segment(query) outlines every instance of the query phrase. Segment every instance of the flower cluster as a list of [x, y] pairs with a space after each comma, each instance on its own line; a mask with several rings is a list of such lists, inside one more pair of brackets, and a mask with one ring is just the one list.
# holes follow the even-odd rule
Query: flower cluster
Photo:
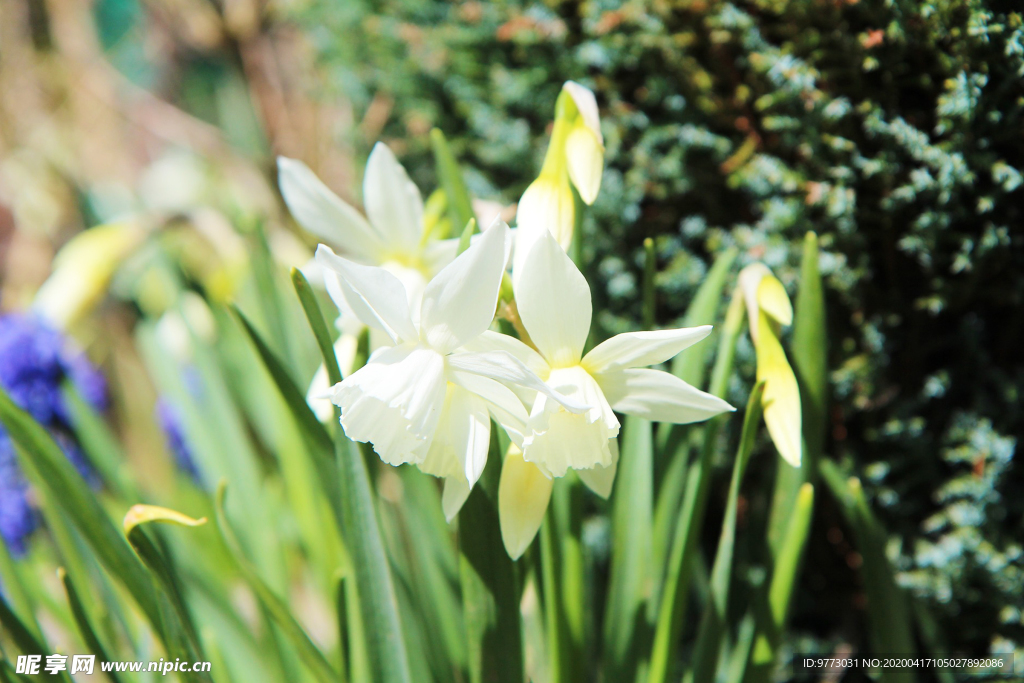
[[[513, 445], [504, 460], [498, 495], [502, 535], [510, 557], [519, 558], [535, 537], [549, 501], [553, 479], [574, 470], [593, 491], [606, 498], [612, 489], [618, 458], [619, 413], [672, 423], [692, 423], [733, 409], [725, 401], [694, 388], [670, 373], [652, 369], [708, 335], [711, 326], [620, 334], [583, 353], [591, 330], [592, 306], [589, 284], [565, 251], [572, 240], [574, 187], [587, 204], [595, 200], [600, 184], [604, 156], [594, 95], [578, 84], [567, 83], [559, 100], [551, 144], [540, 175], [519, 202], [515, 235], [500, 219], [491, 224], [458, 256], [453, 242], [432, 242], [424, 230], [420, 194], [389, 150], [379, 143], [369, 159], [364, 190], [368, 220], [327, 190], [308, 169], [288, 159], [280, 162], [282, 191], [295, 217], [312, 232], [331, 240], [345, 255], [321, 244], [315, 258], [324, 270], [327, 289], [346, 319], [355, 318], [377, 335], [369, 361], [329, 390], [330, 399], [341, 409], [341, 423], [349, 439], [370, 443], [385, 463], [410, 464], [445, 480], [443, 507], [449, 521], [458, 512], [487, 464], [492, 419], [507, 433]], [[499, 310], [519, 332], [513, 337], [491, 329]], [[511, 293], [502, 287], [511, 261]]]
[[[62, 392], [62, 382], [69, 380], [86, 401], [97, 409], [105, 408], [107, 399], [105, 379], [83, 354], [72, 346], [62, 334], [34, 315], [9, 314], [0, 316], [0, 384], [13, 400], [43, 426], [47, 427], [67, 456], [91, 483], [94, 479], [84, 456], [71, 436], [69, 416]], [[15, 553], [23, 551], [25, 539], [35, 526], [35, 519], [27, 494], [27, 485], [18, 467], [13, 444], [4, 429], [0, 425], [0, 536]]]

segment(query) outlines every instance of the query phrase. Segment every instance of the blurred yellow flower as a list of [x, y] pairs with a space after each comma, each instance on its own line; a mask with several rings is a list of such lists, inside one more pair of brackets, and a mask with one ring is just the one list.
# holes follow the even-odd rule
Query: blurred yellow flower
[[97, 226], [81, 232], [64, 245], [54, 259], [52, 273], [39, 289], [33, 303], [34, 309], [61, 329], [66, 329], [92, 310], [105, 295], [110, 282], [119, 265], [143, 242], [146, 233], [138, 224], [128, 222]]

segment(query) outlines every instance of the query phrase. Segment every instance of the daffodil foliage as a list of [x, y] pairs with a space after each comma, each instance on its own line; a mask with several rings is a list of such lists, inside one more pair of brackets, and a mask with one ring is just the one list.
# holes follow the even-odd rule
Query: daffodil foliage
[[[360, 209], [337, 196], [300, 160], [278, 159], [278, 188], [292, 219], [317, 241], [285, 279], [271, 235], [250, 226], [232, 309], [218, 307], [224, 289], [182, 279], [177, 257], [144, 222], [102, 228], [69, 244], [35, 304], [61, 334], [88, 323], [106, 296], [128, 297], [142, 316], [116, 361], [142, 366], [159, 399], [145, 418], [165, 432], [161, 488], [136, 477], [105, 417], [67, 381], [64, 390], [30, 391], [36, 376], [50, 372], [30, 352], [0, 363], [0, 490], [12, 493], [0, 505], [19, 537], [0, 554], [0, 681], [13, 680], [8, 652], [78, 645], [110, 659], [212, 660], [212, 672], [182, 674], [184, 681], [562, 682], [704, 680], [767, 681], [779, 661], [813, 508], [824, 416], [823, 302], [814, 236], [808, 236], [803, 282], [781, 282], [765, 266], [730, 251], [721, 254], [683, 321], [608, 335], [590, 288], [596, 275], [574, 247], [586, 238], [582, 212], [599, 197], [605, 160], [598, 101], [586, 87], [569, 81], [555, 104], [549, 147], [537, 176], [513, 208], [470, 197], [441, 131], [431, 132], [441, 187], [424, 198], [389, 147], [378, 142], [367, 159]], [[877, 543], [865, 556], [888, 607], [879, 641], [906, 646], [905, 608]], [[657, 253], [649, 240], [643, 319], [656, 321]], [[840, 497], [870, 545], [872, 522], [854, 493]], [[61, 566], [59, 600], [30, 578]], [[129, 449], [148, 438], [129, 424]], [[712, 571], [694, 592], [706, 556]], [[68, 458], [81, 450], [88, 468]]]

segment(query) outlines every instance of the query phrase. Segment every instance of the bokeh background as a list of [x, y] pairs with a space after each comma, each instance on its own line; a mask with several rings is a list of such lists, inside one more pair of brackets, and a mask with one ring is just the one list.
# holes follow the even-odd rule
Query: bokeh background
[[[277, 193], [274, 160], [279, 153], [304, 160], [340, 195], [358, 204], [362, 162], [375, 140], [387, 141], [422, 188], [437, 187], [428, 134], [434, 126], [446, 133], [475, 196], [511, 205], [538, 171], [557, 92], [568, 78], [593, 88], [601, 110], [608, 162], [601, 193], [584, 222], [583, 247], [605, 334], [636, 328], [645, 237], [654, 238], [658, 257], [658, 324], [678, 323], [716, 253], [736, 245], [742, 263], [763, 260], [790, 286], [797, 278], [802, 237], [808, 229], [819, 233], [828, 312], [831, 427], [825, 451], [863, 477], [872, 507], [885, 526], [897, 577], [933, 618], [950, 651], [1009, 652], [1023, 642], [1024, 473], [1014, 447], [1024, 428], [1021, 391], [1024, 386], [1024, 15], [1011, 0], [795, 0], [603, 2], [261, 2], [257, 0], [2, 0], [0, 9], [0, 309], [23, 309], [49, 274], [54, 251], [81, 230], [131, 216], [158, 231], [187, 280], [214, 302], [235, 294], [231, 273], [264, 235], [276, 260], [302, 266], [316, 243], [290, 222]], [[74, 333], [111, 382], [112, 412], [134, 467], [156, 482], [169, 465], [150, 456], [166, 448], [153, 413], [157, 398], [130, 338], [136, 318], [161, 309], [157, 286], [151, 298], [136, 295], [142, 261], [132, 275], [132, 296], [114, 297]], [[841, 517], [826, 495], [820, 497], [792, 627], [808, 639], [835, 643], [862, 631], [864, 597], [858, 556], [845, 541]], [[712, 547], [720, 517], [712, 500], [705, 541]], [[738, 355], [752, 377], [753, 351], [744, 337]], [[730, 401], [742, 406], [750, 387], [736, 382]]]

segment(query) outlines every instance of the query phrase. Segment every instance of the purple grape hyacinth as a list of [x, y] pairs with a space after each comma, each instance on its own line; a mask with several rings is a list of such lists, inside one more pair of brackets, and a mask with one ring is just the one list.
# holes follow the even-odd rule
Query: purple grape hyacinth
[[[88, 403], [98, 410], [104, 410], [107, 404], [107, 389], [104, 377], [79, 349], [69, 342], [63, 334], [32, 314], [11, 313], [0, 315], [0, 384], [15, 403], [28, 412], [35, 420], [48, 429], [67, 457], [92, 486], [98, 483], [83, 454], [72, 436], [69, 416], [61, 387], [65, 379], [69, 380]], [[23, 552], [26, 538], [35, 528], [37, 520], [27, 495], [28, 486], [18, 466], [14, 446], [5, 430], [0, 424], [0, 537], [16, 555]]]
[[197, 484], [201, 482], [201, 477], [186, 436], [182, 422], [182, 417], [177, 407], [166, 398], [160, 397], [156, 405], [156, 416], [161, 428], [164, 433], [167, 446], [179, 468], [189, 476]]

